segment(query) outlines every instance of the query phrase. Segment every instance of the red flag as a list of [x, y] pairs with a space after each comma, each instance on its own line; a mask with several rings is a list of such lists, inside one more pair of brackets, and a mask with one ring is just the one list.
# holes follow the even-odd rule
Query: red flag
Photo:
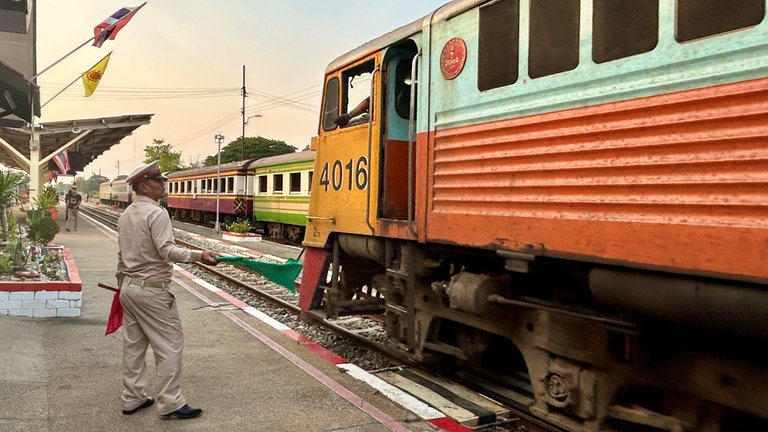
[[94, 39], [93, 46], [100, 47], [107, 39], [114, 40], [117, 34], [139, 10], [142, 7], [146, 4], [146, 2], [137, 7], [123, 7], [99, 24], [94, 29]]
[[68, 150], [64, 150], [57, 154], [52, 159], [59, 169], [61, 175], [66, 175], [69, 170], [71, 169], [69, 161]]
[[119, 299], [120, 294], [119, 290], [115, 292], [112, 303], [109, 316], [105, 335], [108, 335], [114, 332], [122, 325], [123, 317], [123, 309]]
[[55, 170], [50, 170], [49, 173], [49, 182], [54, 183], [57, 181], [58, 175]]

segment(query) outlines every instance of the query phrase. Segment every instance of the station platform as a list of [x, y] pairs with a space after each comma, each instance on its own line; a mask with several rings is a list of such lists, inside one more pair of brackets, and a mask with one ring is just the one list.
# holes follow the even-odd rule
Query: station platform
[[[122, 329], [108, 336], [104, 335], [113, 292], [97, 287], [99, 282], [114, 286], [117, 249], [116, 234], [82, 217], [77, 232], [63, 231], [64, 217], [58, 216], [62, 229], [54, 241], [70, 249], [82, 280], [82, 304], [80, 317], [37, 318], [0, 315], [0, 430], [10, 432], [111, 431], [181, 430], [188, 431], [333, 431], [357, 432], [450, 430], [440, 428], [388, 398], [382, 392], [355, 378], [336, 362], [329, 361], [309, 342], [273, 323], [258, 318], [258, 313], [246, 313], [247, 305], [241, 304], [183, 271], [176, 271], [171, 291], [177, 298], [185, 336], [182, 388], [190, 405], [204, 409], [202, 417], [189, 420], [162, 420], [154, 406], [129, 416], [123, 415], [120, 406]], [[147, 355], [150, 375], [150, 396], [156, 394], [153, 353]]]

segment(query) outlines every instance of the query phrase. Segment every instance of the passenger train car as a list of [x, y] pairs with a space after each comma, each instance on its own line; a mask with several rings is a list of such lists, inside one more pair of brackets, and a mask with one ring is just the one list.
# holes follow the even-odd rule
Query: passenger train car
[[115, 205], [121, 208], [126, 208], [133, 200], [135, 195], [130, 186], [123, 180], [115, 180], [102, 183], [99, 186], [99, 201], [103, 204]]
[[275, 238], [284, 238], [297, 243], [303, 239], [306, 217], [309, 206], [309, 195], [313, 178], [313, 170], [315, 155], [314, 151], [296, 152], [259, 159], [252, 164], [254, 171], [254, 198], [253, 211], [254, 221], [257, 227], [264, 229], [269, 236]]
[[[768, 430], [768, 253], [768, 26], [765, 0], [495, 0], [455, 0], [417, 21], [394, 30], [333, 60], [326, 69], [319, 132], [311, 147], [317, 151], [306, 234], [300, 305], [306, 318], [383, 312], [390, 340], [415, 360], [466, 367], [496, 383], [498, 396], [543, 421], [569, 431], [729, 431]], [[367, 98], [370, 106], [367, 116], [347, 122], [343, 115]]]
[[[184, 220], [202, 223], [212, 223], [216, 222], [217, 204], [218, 199], [219, 222], [224, 225], [239, 219], [250, 219], [253, 211], [253, 172], [251, 166], [256, 159], [250, 159], [215, 166], [187, 169], [168, 173], [167, 192], [168, 209], [172, 217], [178, 220]], [[216, 190], [220, 179], [220, 190]]]

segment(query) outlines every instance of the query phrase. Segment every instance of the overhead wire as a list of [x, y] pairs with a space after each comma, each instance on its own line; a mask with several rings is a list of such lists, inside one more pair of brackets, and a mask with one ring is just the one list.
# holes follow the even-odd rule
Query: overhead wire
[[[95, 93], [88, 98], [103, 102], [126, 100], [188, 99], [242, 96], [242, 87], [191, 88], [181, 87], [176, 88], [128, 87], [118, 87], [101, 85]], [[321, 85], [315, 85], [281, 96], [275, 95], [246, 87], [246, 99], [255, 100], [260, 103], [246, 107], [246, 116], [269, 110], [282, 107], [312, 113], [317, 113], [317, 107], [303, 102], [308, 99], [319, 97]], [[173, 142], [174, 145], [181, 145], [218, 130], [242, 115], [241, 109], [237, 109], [229, 114], [198, 130]], [[55, 90], [46, 90], [60, 88], [66, 84], [51, 82], [44, 82], [40, 85], [42, 100], [54, 94]], [[83, 99], [82, 91], [76, 87], [65, 90], [56, 99], [70, 100]]]

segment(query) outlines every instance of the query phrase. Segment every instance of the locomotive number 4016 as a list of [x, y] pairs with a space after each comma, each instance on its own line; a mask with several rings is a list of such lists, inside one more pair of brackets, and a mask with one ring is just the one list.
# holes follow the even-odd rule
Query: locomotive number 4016
[[332, 163], [326, 162], [323, 166], [319, 182], [320, 185], [324, 187], [326, 192], [331, 186], [336, 192], [344, 189], [350, 191], [354, 189], [363, 190], [367, 188], [369, 180], [368, 167], [369, 163], [365, 156], [361, 156], [356, 162], [351, 158], [346, 164], [340, 160], [333, 161]]

